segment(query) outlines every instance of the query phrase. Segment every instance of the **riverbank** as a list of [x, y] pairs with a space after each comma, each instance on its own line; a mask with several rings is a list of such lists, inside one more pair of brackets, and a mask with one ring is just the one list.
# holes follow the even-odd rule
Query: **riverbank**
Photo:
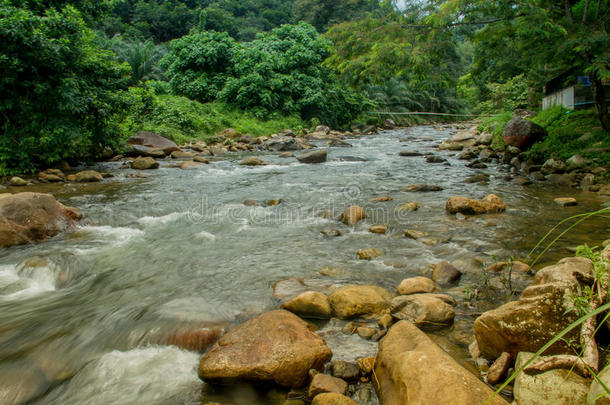
[[[456, 268], [462, 275], [445, 286], [437, 285], [426, 299], [445, 314], [456, 313], [450, 326], [428, 331], [428, 339], [412, 329], [400, 327], [395, 334], [412, 336], [429, 348], [439, 346], [475, 375], [479, 372], [467, 349], [473, 338], [472, 327], [478, 315], [514, 298], [534, 280], [527, 274], [515, 278], [509, 287], [503, 271], [486, 270], [494, 263], [522, 257], [548, 229], [564, 216], [598, 209], [608, 198], [596, 192], [548, 186], [548, 181], [522, 185], [506, 180], [499, 157], [490, 157], [484, 168], [467, 167], [471, 162], [458, 159], [458, 151], [437, 148], [448, 139], [470, 132], [470, 127], [437, 126], [393, 130], [365, 136], [330, 135], [353, 146], [327, 145], [336, 139], [306, 139], [316, 147], [327, 151], [325, 162], [314, 164], [297, 161], [309, 151], [239, 151], [207, 156], [210, 164], [201, 163], [186, 171], [169, 166], [192, 162], [195, 156], [158, 159], [160, 169], [140, 172], [129, 167], [130, 157], [90, 168], [114, 175], [97, 183], [44, 183], [8, 190], [52, 192], [62, 203], [80, 208], [84, 217], [76, 231], [43, 243], [5, 249], [2, 258], [2, 284], [2, 370], [10, 370], [44, 393], [40, 403], [78, 403], [86, 398], [92, 403], [142, 401], [153, 403], [175, 397], [186, 403], [218, 403], [283, 404], [290, 390], [201, 384], [196, 370], [202, 351], [223, 332], [289, 302], [299, 294], [313, 291], [328, 296], [332, 320], [312, 320], [333, 355], [332, 361], [345, 360], [354, 377], [356, 360], [377, 356], [377, 340], [387, 328], [372, 319], [352, 322], [337, 305], [336, 293], [350, 286], [372, 286], [382, 294], [381, 306], [391, 310], [399, 284], [414, 277], [433, 277], [438, 264], [444, 270]], [[570, 240], [560, 242], [536, 268], [556, 263], [577, 243], [599, 244], [607, 226], [595, 221], [575, 230]], [[490, 194], [499, 195], [507, 211], [473, 216], [460, 212], [447, 214], [446, 203], [453, 196], [481, 199]], [[369, 382], [349, 383], [347, 392], [364, 404], [376, 404], [369, 372], [357, 372]], [[345, 208], [359, 204], [367, 218], [346, 224], [338, 220]], [[22, 263], [34, 255], [50, 260], [36, 273]], [[47, 371], [41, 379], [35, 379], [49, 357], [66, 372]], [[553, 201], [557, 196], [573, 196], [579, 205], [564, 208]], [[298, 144], [301, 138], [285, 134], [284, 144]], [[52, 275], [44, 285], [29, 274]], [[253, 156], [265, 164], [239, 165]], [[402, 303], [395, 305], [395, 315], [409, 307]], [[187, 348], [187, 352], [169, 348], [168, 343]], [[477, 157], [488, 148], [479, 144]], [[476, 182], [468, 178], [482, 174]]]

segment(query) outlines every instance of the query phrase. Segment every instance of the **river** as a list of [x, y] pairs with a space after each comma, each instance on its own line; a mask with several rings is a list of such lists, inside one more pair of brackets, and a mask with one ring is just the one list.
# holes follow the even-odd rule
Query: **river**
[[[246, 155], [234, 154], [194, 170], [167, 168], [147, 172], [145, 178], [126, 178], [133, 170], [120, 170], [120, 163], [106, 163], [93, 167], [116, 176], [100, 184], [34, 185], [27, 190], [51, 192], [64, 204], [79, 207], [85, 218], [77, 230], [44, 243], [0, 250], [0, 377], [5, 388], [37, 396], [36, 404], [235, 404], [281, 404], [278, 394], [234, 387], [221, 391], [207, 387], [197, 377], [199, 354], [154, 344], [154, 335], [186, 325], [227, 325], [279, 306], [271, 285], [280, 280], [297, 277], [321, 288], [352, 283], [375, 284], [394, 290], [403, 278], [427, 273], [428, 265], [446, 259], [465, 272], [458, 286], [447, 291], [461, 300], [455, 328], [437, 334], [456, 348], [454, 354], [467, 366], [466, 345], [472, 323], [478, 312], [498, 305], [510, 297], [498, 288], [478, 301], [464, 304], [464, 291], [494, 289], [482, 266], [511, 257], [522, 258], [555, 223], [570, 215], [599, 209], [604, 202], [595, 194], [537, 184], [524, 187], [505, 181], [506, 173], [493, 164], [487, 169], [471, 170], [451, 152], [439, 152], [436, 145], [456, 132], [453, 126], [420, 126], [351, 139], [352, 148], [330, 148], [328, 163], [308, 165], [272, 154], [260, 153], [267, 166], [247, 167], [236, 165]], [[455, 194], [479, 199], [490, 193], [498, 194], [507, 205], [506, 213], [463, 218], [444, 213], [445, 201]], [[581, 243], [599, 244], [608, 233], [608, 220], [589, 221], [571, 232], [569, 240], [558, 244], [542, 259], [545, 264], [570, 254], [569, 248]], [[352, 360], [363, 355], [375, 355], [375, 344], [360, 338], [332, 332], [341, 327], [333, 322], [319, 325], [337, 357]], [[353, 227], [340, 224], [336, 218], [350, 204], [363, 205], [369, 218]], [[398, 157], [402, 148], [444, 156], [449, 164], [429, 164], [421, 157]], [[405, 186], [420, 183], [439, 185], [445, 189], [439, 192], [417, 193], [401, 191]], [[371, 247], [380, 249], [384, 255], [372, 261], [357, 260], [356, 250]], [[553, 202], [554, 197], [574, 196], [580, 205], [564, 209]], [[463, 183], [465, 178], [479, 172], [490, 174], [488, 183]], [[404, 237], [404, 229], [424, 230], [429, 236], [418, 241]], [[400, 213], [394, 208], [414, 200], [421, 206], [416, 212]], [[375, 222], [388, 225], [387, 235], [371, 234], [367, 228]], [[328, 227], [339, 229], [343, 236], [330, 239], [319, 232]], [[391, 202], [373, 203], [371, 198], [388, 195], [394, 198]], [[259, 200], [263, 206], [244, 206], [246, 199]], [[279, 205], [265, 206], [265, 200], [282, 199]], [[318, 272], [329, 266], [331, 278]]]

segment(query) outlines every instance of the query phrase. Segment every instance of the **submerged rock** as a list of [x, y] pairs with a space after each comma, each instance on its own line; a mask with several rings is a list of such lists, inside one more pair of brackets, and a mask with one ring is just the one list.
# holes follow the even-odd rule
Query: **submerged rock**
[[554, 201], [557, 204], [564, 207], [573, 206], [579, 205], [576, 199], [571, 197], [566, 197], [564, 198], [555, 198]]
[[82, 214], [76, 208], [68, 207], [56, 201], [52, 195], [38, 193], [24, 192], [0, 198], [0, 246], [6, 247], [34, 242], [43, 241], [75, 226], [77, 221], [82, 218]]
[[239, 165], [244, 166], [255, 166], [264, 165], [265, 163], [262, 159], [255, 157], [248, 157], [239, 162]]
[[379, 257], [383, 254], [382, 253], [379, 249], [373, 248], [370, 248], [366, 249], [362, 249], [357, 251], [357, 255], [360, 260], [371, 260], [375, 258]]
[[377, 225], [373, 225], [369, 227], [369, 231], [372, 233], [379, 234], [385, 234], [387, 231], [387, 227], [386, 225], [378, 224]]
[[444, 286], [448, 286], [453, 284], [459, 280], [462, 274], [456, 267], [449, 263], [445, 261], [441, 261], [434, 266], [432, 277], [433, 280], [440, 285]]
[[340, 394], [336, 393], [323, 393], [316, 396], [312, 401], [311, 405], [360, 405], [359, 403], [350, 398]]
[[435, 185], [419, 184], [414, 184], [416, 185], [411, 185], [404, 188], [403, 191], [410, 192], [433, 192], [442, 191], [443, 187]]
[[333, 315], [343, 319], [347, 319], [362, 316], [379, 316], [389, 308], [393, 294], [381, 287], [375, 286], [370, 286], [350, 285], [335, 290], [329, 297]]
[[297, 388], [306, 385], [309, 369], [321, 369], [333, 354], [322, 338], [308, 328], [308, 324], [290, 312], [283, 310], [275, 310], [261, 315], [227, 332], [201, 359], [199, 366], [199, 377], [206, 382], [240, 380], [262, 383], [272, 382], [285, 387]]
[[321, 163], [326, 162], [327, 158], [327, 151], [325, 150], [315, 150], [317, 151], [310, 152], [297, 157], [297, 160], [302, 163]]
[[475, 376], [462, 367], [413, 324], [406, 321], [400, 321], [394, 325], [380, 343], [375, 365], [375, 379], [373, 379], [381, 405], [419, 405], [442, 404], [472, 404], [509, 405], [504, 399], [493, 395], [493, 391]]

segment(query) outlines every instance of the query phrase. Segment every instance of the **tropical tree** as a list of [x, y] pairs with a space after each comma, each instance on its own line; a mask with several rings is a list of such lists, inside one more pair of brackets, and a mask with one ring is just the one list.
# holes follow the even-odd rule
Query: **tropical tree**
[[[600, 0], [491, 0], [451, 0], [442, 2], [438, 12], [428, 18], [427, 23], [436, 27], [447, 28], [470, 26], [477, 28], [474, 38], [479, 49], [478, 62], [488, 71], [506, 71], [506, 79], [524, 72], [529, 80], [541, 86], [545, 79], [549, 79], [568, 69], [574, 69], [587, 75], [591, 84], [596, 111], [603, 128], [610, 129], [610, 116], [603, 84], [610, 79], [610, 3]], [[482, 58], [492, 61], [496, 66], [486, 65]]]
[[135, 85], [141, 82], [151, 80], [161, 80], [163, 77], [163, 70], [158, 64], [167, 51], [163, 45], [155, 45], [151, 39], [144, 42], [137, 40], [126, 40], [119, 36], [111, 40], [111, 49], [115, 52], [118, 61], [128, 63], [131, 68], [131, 76], [130, 85]]
[[70, 5], [59, 11], [50, 9], [40, 16], [27, 9], [15, 7], [7, 0], [0, 0], [0, 42], [2, 49], [0, 58], [0, 174], [32, 170], [36, 164], [50, 164], [63, 159], [85, 158], [105, 145], [112, 145], [118, 141], [120, 133], [116, 128], [117, 116], [123, 109], [124, 95], [122, 91], [127, 86], [129, 66], [115, 61], [113, 53], [97, 47], [95, 34], [87, 28], [79, 12]]

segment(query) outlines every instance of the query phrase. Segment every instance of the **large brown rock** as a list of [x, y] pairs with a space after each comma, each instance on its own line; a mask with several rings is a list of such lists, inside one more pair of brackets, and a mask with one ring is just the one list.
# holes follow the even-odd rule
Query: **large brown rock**
[[431, 329], [451, 325], [455, 316], [455, 311], [452, 305], [448, 304], [446, 300], [441, 299], [440, 295], [434, 294], [413, 294], [395, 297], [392, 301], [391, 306], [391, 313], [394, 318], [402, 320], [407, 320], [419, 327]]
[[96, 182], [100, 182], [104, 179], [103, 178], [102, 174], [96, 171], [92, 170], [85, 170], [87, 171], [83, 171], [76, 173], [75, 177], [75, 181], [79, 183]]
[[158, 149], [163, 150], [166, 155], [170, 154], [174, 151], [180, 151], [179, 147], [172, 141], [157, 134], [150, 132], [144, 131], [140, 131], [128, 139], [127, 142], [132, 145], [139, 145], [154, 149]]
[[80, 220], [83, 216], [76, 208], [68, 207], [56, 201], [52, 195], [46, 194], [25, 192], [7, 196], [0, 199], [0, 246], [6, 247], [34, 242], [43, 241], [76, 225], [76, 221]]
[[406, 321], [400, 321], [394, 325], [380, 343], [376, 361], [374, 382], [381, 405], [477, 404], [508, 405], [505, 400], [497, 396], [492, 398], [493, 391], [475, 376], [462, 367], [413, 324]]
[[518, 117], [514, 117], [508, 122], [503, 131], [503, 139], [506, 145], [516, 147], [522, 150], [526, 150], [535, 143], [547, 136], [547, 131], [542, 127], [530, 121]]
[[338, 288], [330, 295], [329, 299], [333, 314], [339, 318], [346, 319], [361, 316], [377, 316], [381, 314], [389, 308], [391, 299], [393, 298], [393, 294], [381, 287], [375, 286], [369, 286], [352, 285]]
[[299, 295], [288, 302], [281, 305], [281, 308], [289, 311], [306, 318], [312, 318], [329, 319], [331, 316], [331, 309], [328, 297], [324, 294], [319, 292], [309, 291]]
[[441, 261], [434, 266], [432, 275], [432, 279], [440, 285], [444, 286], [448, 286], [453, 284], [461, 278], [462, 272], [458, 270], [455, 266], [446, 261]]
[[420, 293], [433, 293], [436, 287], [434, 281], [426, 277], [417, 276], [419, 277], [414, 277], [405, 279], [401, 282], [397, 289], [397, 293], [401, 295], [406, 295]]
[[340, 394], [346, 394], [348, 386], [347, 382], [339, 378], [334, 377], [329, 375], [320, 373], [315, 375], [312, 380], [310, 384], [308, 389], [307, 396], [310, 399], [312, 399], [319, 394], [324, 393], [332, 392]]
[[353, 225], [367, 217], [363, 208], [357, 205], [353, 205], [349, 207], [341, 214], [340, 219], [342, 221], [348, 225]]
[[303, 387], [308, 379], [309, 369], [321, 369], [333, 354], [322, 338], [308, 328], [308, 324], [290, 312], [283, 310], [277, 310], [265, 313], [235, 328], [222, 337], [201, 359], [199, 367], [199, 377], [205, 381], [241, 380], [265, 383], [271, 382], [288, 387]]
[[505, 205], [499, 197], [494, 194], [490, 194], [481, 200], [476, 200], [458, 196], [451, 197], [446, 203], [446, 211], [452, 214], [460, 213], [467, 215], [471, 215], [489, 213], [497, 213], [502, 212], [506, 209]]
[[[484, 313], [475, 321], [473, 331], [481, 354], [486, 357], [495, 359], [503, 352], [507, 352], [515, 359], [518, 352], [535, 352], [570, 324], [577, 319], [571, 297], [580, 288], [577, 279], [572, 275], [576, 272], [591, 277], [593, 266], [587, 258], [565, 258], [555, 265], [546, 267], [537, 273], [534, 284], [525, 289], [519, 299]], [[561, 340], [550, 347], [544, 354], [572, 353], [565, 341]], [[565, 337], [567, 341], [573, 338], [578, 339], [577, 327]]]
[[144, 170], [155, 169], [159, 168], [160, 164], [152, 158], [150, 157], [137, 157], [131, 164], [131, 168], [135, 170]]

